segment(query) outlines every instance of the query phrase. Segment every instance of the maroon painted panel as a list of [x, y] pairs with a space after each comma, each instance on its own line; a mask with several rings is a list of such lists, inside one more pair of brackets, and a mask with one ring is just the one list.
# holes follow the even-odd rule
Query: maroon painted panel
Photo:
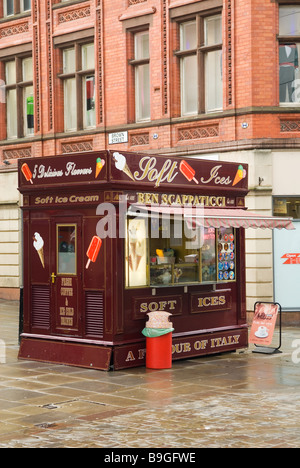
[[193, 190], [214, 190], [218, 192], [223, 191], [244, 192], [248, 190], [248, 166], [235, 163], [200, 160], [193, 158], [177, 158], [158, 155], [148, 155], [135, 153], [103, 151], [43, 158], [28, 158], [24, 160], [19, 160], [19, 187], [21, 191], [41, 187], [59, 186], [65, 185], [69, 186], [110, 182], [132, 187], [132, 183], [140, 187], [156, 189], [160, 187], [174, 189], [174, 187]]
[[27, 338], [23, 338], [21, 342], [18, 359], [22, 359], [45, 362], [62, 364], [100, 370], [109, 370], [112, 351], [112, 349], [104, 346], [94, 346], [81, 343], [68, 343], [57, 341], [44, 340]]
[[[248, 328], [237, 328], [230, 330], [206, 334], [188, 335], [180, 337], [173, 337], [172, 356], [173, 361], [188, 358], [225, 352], [237, 350], [248, 346]], [[118, 370], [126, 368], [144, 366], [146, 361], [146, 344], [143, 340], [143, 342], [121, 346], [114, 349], [114, 369]]]

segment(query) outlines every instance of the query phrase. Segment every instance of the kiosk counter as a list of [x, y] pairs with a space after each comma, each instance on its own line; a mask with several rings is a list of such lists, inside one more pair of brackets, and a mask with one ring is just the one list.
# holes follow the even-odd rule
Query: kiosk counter
[[245, 228], [249, 227], [293, 229], [292, 220], [285, 218], [263, 217], [247, 211], [244, 199], [248, 192], [248, 166], [235, 163], [122, 152], [104, 151], [40, 158], [29, 158], [19, 161], [19, 189], [23, 197], [23, 267], [24, 271], [23, 320], [19, 358], [50, 362], [104, 370], [128, 368], [145, 365], [145, 338], [142, 333], [149, 312], [163, 311], [173, 314], [173, 360], [235, 350], [248, 346], [248, 328], [246, 319], [245, 268]]

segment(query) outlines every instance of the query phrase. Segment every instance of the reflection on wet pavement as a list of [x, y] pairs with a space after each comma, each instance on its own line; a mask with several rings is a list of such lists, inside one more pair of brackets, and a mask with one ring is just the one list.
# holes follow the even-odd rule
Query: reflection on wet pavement
[[292, 361], [293, 343], [300, 338], [300, 328], [286, 328], [283, 332], [282, 354], [270, 356], [253, 354], [251, 349], [234, 353], [175, 362], [172, 369], [156, 371], [139, 368], [111, 373], [36, 362], [18, 361], [18, 303], [0, 301], [0, 337], [5, 343], [5, 363], [0, 363], [0, 447], [21, 448], [90, 447], [151, 448], [242, 447], [300, 447], [300, 363]]

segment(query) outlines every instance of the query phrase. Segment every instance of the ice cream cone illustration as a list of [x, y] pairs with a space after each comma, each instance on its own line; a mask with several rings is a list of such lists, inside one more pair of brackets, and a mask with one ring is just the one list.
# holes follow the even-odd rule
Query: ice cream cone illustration
[[235, 177], [234, 181], [232, 185], [233, 186], [237, 185], [246, 175], [246, 171], [244, 169], [242, 165], [239, 165], [238, 170]]
[[34, 246], [38, 254], [43, 267], [44, 268], [45, 268], [44, 253], [44, 241], [40, 234], [39, 233], [35, 233], [33, 237], [34, 242], [33, 243]]
[[97, 158], [96, 164], [96, 168], [95, 179], [97, 179], [101, 171], [105, 164], [105, 160], [100, 158]]
[[138, 270], [140, 263], [144, 255], [144, 247], [142, 242], [137, 242], [136, 251], [136, 270]]
[[117, 152], [116, 151], [113, 155], [113, 158], [115, 162], [115, 167], [119, 170], [123, 172], [133, 181], [135, 181], [134, 177], [133, 177], [132, 173], [127, 164], [125, 156]]

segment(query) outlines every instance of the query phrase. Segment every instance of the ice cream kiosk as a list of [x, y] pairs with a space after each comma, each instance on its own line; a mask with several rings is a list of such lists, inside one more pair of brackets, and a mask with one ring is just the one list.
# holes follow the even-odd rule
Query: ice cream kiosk
[[23, 258], [24, 272], [23, 325], [19, 355], [20, 359], [50, 362], [104, 370], [115, 370], [145, 365], [145, 337], [141, 334], [150, 312], [161, 311], [169, 313], [174, 327], [172, 352], [174, 360], [236, 350], [248, 346], [248, 328], [246, 320], [245, 287], [245, 227], [293, 228], [291, 220], [286, 218], [263, 217], [248, 211], [245, 206], [245, 197], [248, 191], [248, 167], [243, 164], [116, 151], [104, 151], [39, 158], [28, 158], [19, 161], [19, 189], [23, 197]]

